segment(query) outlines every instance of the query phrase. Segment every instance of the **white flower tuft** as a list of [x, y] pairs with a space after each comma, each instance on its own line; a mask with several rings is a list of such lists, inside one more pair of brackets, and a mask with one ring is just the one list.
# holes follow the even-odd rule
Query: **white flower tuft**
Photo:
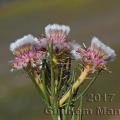
[[105, 58], [109, 61], [111, 61], [115, 59], [116, 55], [115, 51], [111, 48], [100, 41], [97, 37], [93, 37], [91, 43], [91, 47], [95, 48], [94, 47], [94, 46], [98, 48], [99, 48], [104, 51], [107, 56], [107, 58]]
[[72, 49], [71, 53], [74, 58], [77, 59], [81, 59], [81, 57], [79, 53], [76, 51], [79, 50], [81, 47], [81, 45], [76, 43], [72, 43]]
[[65, 25], [54, 24], [50, 24], [45, 27], [45, 32], [46, 36], [50, 37], [49, 36], [50, 32], [53, 31], [53, 32], [56, 31], [62, 31], [64, 34], [68, 35], [70, 31], [70, 27]]
[[48, 43], [48, 40], [45, 38], [40, 38], [39, 41], [39, 46], [42, 47], [46, 47]]
[[27, 34], [29, 35], [26, 35], [22, 38], [18, 39], [14, 42], [10, 44], [10, 50], [13, 52], [18, 48], [26, 44], [37, 44], [38, 43], [38, 39], [32, 35], [31, 34]]

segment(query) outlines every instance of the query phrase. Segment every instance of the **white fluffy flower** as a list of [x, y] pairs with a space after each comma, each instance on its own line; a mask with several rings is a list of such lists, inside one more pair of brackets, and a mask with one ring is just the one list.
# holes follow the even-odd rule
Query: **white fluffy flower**
[[52, 32], [59, 31], [65, 34], [66, 35], [68, 35], [70, 31], [70, 27], [65, 25], [54, 24], [50, 24], [46, 26], [45, 29], [45, 33], [47, 37], [49, 37], [51, 33]]
[[76, 43], [72, 43], [72, 49], [71, 53], [74, 58], [77, 59], [81, 59], [81, 56], [80, 55], [77, 51], [81, 48], [80, 44]]
[[39, 48], [39, 40], [35, 37], [29, 34], [30, 35], [27, 35], [22, 38], [18, 39], [14, 42], [10, 44], [10, 49], [13, 53], [14, 54], [14, 58], [11, 62], [12, 71], [13, 70], [17, 69], [15, 70], [17, 70], [27, 67], [28, 64], [30, 64], [33, 68], [37, 66], [38, 65], [38, 61], [42, 59], [43, 57], [44, 50], [43, 52], [42, 49]]
[[38, 43], [38, 39], [32, 35], [30, 33], [29, 35], [25, 35], [25, 36], [19, 39], [18, 39], [14, 42], [10, 44], [10, 50], [13, 52], [18, 48], [26, 44], [32, 44], [33, 45]]
[[100, 41], [97, 37], [93, 37], [91, 43], [91, 48], [95, 49], [93, 48], [101, 49], [105, 54], [105, 58], [107, 61], [111, 61], [115, 59], [116, 55], [115, 51], [111, 48]]

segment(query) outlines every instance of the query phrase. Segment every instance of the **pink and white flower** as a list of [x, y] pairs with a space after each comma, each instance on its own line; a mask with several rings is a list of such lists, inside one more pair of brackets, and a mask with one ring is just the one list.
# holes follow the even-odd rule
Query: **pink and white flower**
[[70, 55], [71, 47], [71, 42], [67, 40], [69, 39], [67, 38], [70, 31], [70, 27], [65, 25], [54, 24], [52, 25], [50, 24], [45, 27], [45, 31], [46, 39], [47, 39], [49, 44], [52, 43], [53, 43], [53, 48], [55, 52], [56, 53], [58, 54], [62, 52], [63, 53], [69, 53]]
[[26, 66], [30, 63], [32, 67], [35, 67], [38, 62], [39, 62], [41, 58], [44, 53], [44, 51], [42, 51], [42, 49], [38, 46], [39, 42], [39, 40], [35, 37], [29, 34], [30, 35], [27, 35], [22, 38], [21, 38], [10, 44], [10, 49], [13, 53], [15, 57], [14, 60], [11, 61], [12, 70], [17, 69], [17, 70], [19, 69], [23, 69], [21, 68], [28, 67]]
[[70, 31], [70, 27], [65, 25], [61, 25], [55, 24], [52, 25], [50, 24], [45, 27], [45, 32], [47, 39], [51, 42], [53, 42], [53, 44], [57, 44], [64, 43], [66, 41], [66, 37], [67, 37]]
[[[85, 63], [89, 64], [93, 66], [94, 70], [97, 69], [106, 69], [106, 66], [105, 66], [108, 61], [112, 61], [114, 60], [116, 56], [115, 51], [111, 48], [107, 46], [98, 39], [99, 38], [93, 37], [91, 43], [90, 47], [86, 48], [84, 45], [84, 48], [81, 48], [81, 47], [76, 50], [78, 56], [79, 53], [79, 57], [76, 57], [80, 59]], [[73, 55], [76, 56], [76, 54]]]

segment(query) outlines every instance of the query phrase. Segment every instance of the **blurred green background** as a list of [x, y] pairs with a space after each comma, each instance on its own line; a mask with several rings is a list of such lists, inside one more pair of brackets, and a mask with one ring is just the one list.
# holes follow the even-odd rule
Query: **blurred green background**
[[[45, 106], [34, 86], [31, 80], [29, 80], [25, 77], [24, 73], [20, 71], [12, 73], [10, 71], [10, 67], [8, 61], [12, 59], [12, 55], [9, 49], [9, 44], [18, 38], [22, 37], [23, 35], [31, 33], [32, 34], [38, 36], [42, 33], [44, 33], [44, 28], [47, 24], [51, 23], [55, 23], [64, 24], [70, 25], [71, 29], [70, 39], [76, 40], [80, 43], [84, 42], [89, 43], [92, 36], [97, 36], [105, 43], [112, 47], [116, 50], [117, 56], [116, 61], [111, 64], [110, 67], [113, 72], [111, 74], [105, 73], [101, 75], [100, 79], [97, 80], [93, 86], [88, 92], [87, 95], [94, 93], [100, 93], [101, 95], [105, 93], [109, 94], [113, 93], [116, 94], [112, 102], [88, 102], [86, 96], [84, 102], [84, 107], [90, 107], [94, 109], [98, 106], [119, 107], [120, 101], [120, 77], [119, 79], [120, 71], [120, 56], [119, 58], [120, 50], [120, 0], [0, 0], [0, 61], [0, 120], [39, 120], [43, 119], [45, 120], [50, 119], [49, 116], [44, 113]], [[114, 116], [108, 115], [97, 116], [96, 114], [89, 116], [84, 116], [86, 120], [109, 120]]]

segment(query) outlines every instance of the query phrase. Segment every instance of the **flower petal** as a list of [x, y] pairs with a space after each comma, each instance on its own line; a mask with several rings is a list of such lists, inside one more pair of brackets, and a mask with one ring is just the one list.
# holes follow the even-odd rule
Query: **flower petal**
[[65, 25], [54, 24], [50, 24], [45, 27], [45, 32], [46, 36], [49, 36], [50, 34], [50, 32], [61, 31], [65, 34], [68, 35], [70, 31], [70, 27]]
[[76, 52], [81, 48], [81, 45], [77, 43], [72, 43], [72, 51], [71, 52], [72, 56], [76, 59], [81, 59], [81, 57], [80, 53]]
[[105, 60], [110, 61], [114, 60], [116, 56], [116, 54], [114, 50], [100, 41], [97, 37], [93, 37], [91, 43], [91, 48], [95, 49], [97, 49], [95, 48], [100, 49], [106, 54], [105, 59]]
[[45, 32], [47, 39], [48, 37], [49, 42], [53, 42], [54, 44], [58, 43], [62, 43], [65, 42], [66, 39], [65, 39], [68, 35], [70, 31], [70, 27], [68, 26], [55, 24], [52, 25], [50, 24], [45, 27]]
[[33, 44], [31, 45], [36, 44], [38, 43], [38, 39], [33, 36], [34, 35], [28, 34], [30, 35], [26, 35], [22, 38], [18, 39], [14, 42], [10, 44], [10, 50], [13, 52], [18, 48], [26, 44]]

